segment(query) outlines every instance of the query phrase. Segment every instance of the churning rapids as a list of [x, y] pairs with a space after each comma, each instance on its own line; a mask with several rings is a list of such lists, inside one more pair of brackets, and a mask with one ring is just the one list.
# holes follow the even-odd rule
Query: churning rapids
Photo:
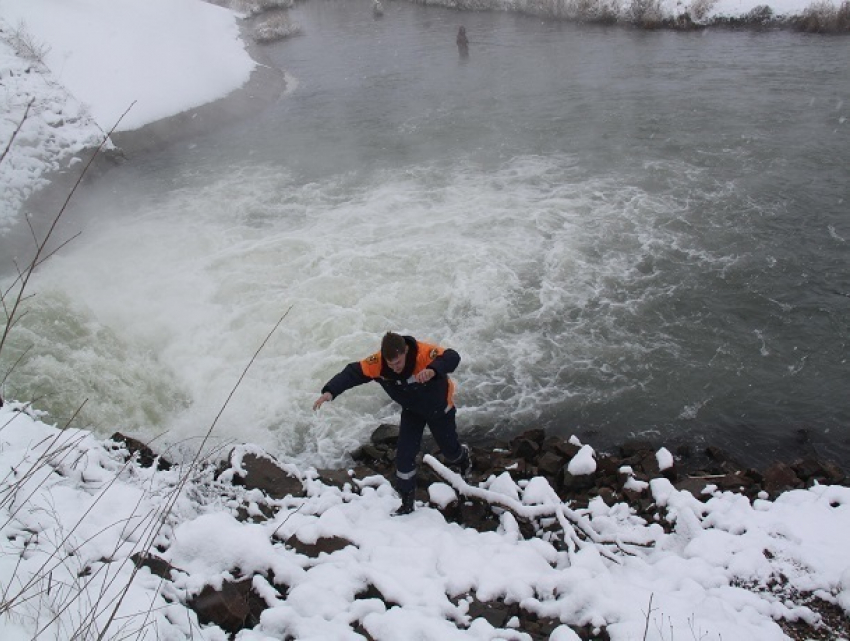
[[[282, 455], [329, 466], [396, 412], [375, 386], [356, 389], [314, 414], [310, 407], [324, 381], [346, 363], [373, 352], [384, 330], [393, 329], [452, 346], [459, 350], [459, 425], [471, 437], [489, 429], [502, 436], [533, 426], [580, 438], [601, 449], [638, 435], [669, 446], [683, 441], [717, 443], [754, 465], [800, 453], [802, 447], [850, 465], [850, 370], [847, 359], [850, 318], [850, 67], [850, 40], [776, 32], [644, 32], [621, 28], [581, 27], [504, 13], [466, 13], [388, 2], [383, 19], [374, 19], [369, 1], [310, 0], [290, 12], [305, 34], [266, 48], [269, 58], [289, 75], [288, 90], [265, 109], [219, 129], [136, 157], [86, 186], [65, 219], [63, 234], [83, 233], [38, 272], [31, 302], [2, 368], [31, 347], [6, 383], [6, 396], [37, 401], [60, 424], [87, 400], [76, 423], [107, 434], [118, 429], [189, 446], [206, 431], [255, 350], [285, 311], [289, 313], [240, 386], [215, 430], [219, 440], [255, 441]], [[470, 56], [461, 58], [453, 40], [461, 23], [470, 35]]]

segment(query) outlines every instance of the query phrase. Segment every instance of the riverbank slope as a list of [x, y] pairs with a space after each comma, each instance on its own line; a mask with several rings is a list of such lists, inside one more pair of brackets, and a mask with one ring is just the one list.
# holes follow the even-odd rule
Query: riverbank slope
[[[380, 429], [352, 468], [327, 471], [281, 463], [259, 448], [242, 444], [218, 455], [176, 463], [119, 433], [103, 441], [84, 431], [47, 426], [26, 406], [13, 402], [0, 409], [0, 541], [2, 545], [0, 627], [4, 639], [30, 639], [38, 633], [64, 637], [102, 632], [106, 638], [179, 639], [430, 639], [659, 641], [687, 636], [762, 641], [847, 638], [850, 609], [850, 553], [843, 541], [850, 522], [850, 488], [816, 483], [789, 491], [761, 489], [751, 497], [717, 479], [682, 476], [681, 460], [665, 449], [632, 448], [625, 458], [599, 455], [589, 444], [548, 439], [531, 431], [484, 459], [480, 449], [473, 477], [466, 482], [429, 454], [423, 460], [421, 499], [414, 514], [393, 518], [398, 499], [373, 455], [391, 447], [392, 429]], [[553, 483], [546, 475], [543, 459], [564, 458], [561, 481]], [[612, 475], [616, 487], [600, 493], [598, 480]]]

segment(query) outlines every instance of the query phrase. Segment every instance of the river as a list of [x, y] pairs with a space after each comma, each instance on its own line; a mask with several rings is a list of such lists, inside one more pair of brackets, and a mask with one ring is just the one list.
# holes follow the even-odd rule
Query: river
[[[268, 106], [224, 127], [141, 154], [84, 187], [67, 215], [66, 234], [83, 233], [38, 272], [34, 297], [7, 359], [31, 348], [5, 385], [8, 397], [33, 398], [60, 423], [85, 401], [76, 423], [108, 434], [118, 429], [189, 449], [209, 427], [246, 365], [279, 318], [289, 312], [251, 367], [215, 427], [216, 442], [254, 441], [282, 455], [330, 466], [396, 413], [375, 385], [353, 390], [315, 413], [310, 408], [323, 383], [344, 365], [374, 351], [383, 332], [392, 329], [455, 347], [463, 359], [457, 374], [460, 429], [470, 438], [540, 427], [606, 449], [628, 438], [647, 438], [670, 447], [682, 442], [719, 444], [752, 465], [814, 453], [850, 466], [850, 372], [848, 368], [850, 200], [850, 39], [789, 33], [718, 30], [684, 33], [569, 24], [507, 13], [467, 13], [390, 1], [382, 18], [373, 17], [370, 1], [309, 0], [290, 11], [305, 33], [265, 48], [271, 63], [287, 73], [288, 90]], [[469, 57], [460, 56], [454, 38], [462, 23], [470, 39]]]

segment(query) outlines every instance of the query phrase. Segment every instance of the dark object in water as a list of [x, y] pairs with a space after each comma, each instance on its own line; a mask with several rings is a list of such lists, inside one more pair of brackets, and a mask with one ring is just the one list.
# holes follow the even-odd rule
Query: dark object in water
[[458, 50], [461, 56], [467, 56], [469, 43], [464, 26], [460, 26], [458, 32], [456, 39]]

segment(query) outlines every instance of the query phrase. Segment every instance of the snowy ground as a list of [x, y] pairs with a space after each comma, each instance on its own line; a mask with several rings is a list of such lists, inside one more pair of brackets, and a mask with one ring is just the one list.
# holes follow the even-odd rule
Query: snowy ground
[[[218, 586], [237, 577], [248, 577], [266, 607], [256, 628], [240, 632], [237, 639], [362, 639], [352, 625], [377, 640], [528, 639], [517, 617], [499, 628], [469, 612], [473, 601], [515, 603], [521, 612], [561, 621], [550, 638], [559, 641], [579, 639], [573, 628], [605, 628], [613, 641], [692, 639], [763, 641], [785, 639], [779, 620], [801, 620], [816, 626], [821, 619], [798, 595], [813, 594], [850, 612], [850, 553], [845, 540], [850, 527], [850, 487], [824, 486], [784, 493], [776, 500], [748, 500], [740, 495], [710, 490], [704, 503], [659, 477], [643, 489], [667, 514], [662, 522], [646, 523], [621, 503], [609, 507], [599, 499], [575, 513], [561, 503], [543, 478], [515, 483], [506, 472], [466, 491], [505, 505], [497, 531], [481, 533], [447, 521], [435, 506], [421, 506], [408, 517], [389, 516], [400, 503], [384, 477], [374, 476], [337, 488], [318, 481], [315, 470], [285, 467], [300, 478], [305, 494], [271, 501], [258, 492], [228, 484], [228, 472], [215, 482], [211, 465], [157, 472], [124, 462], [125, 449], [77, 430], [59, 431], [40, 422], [17, 403], [0, 410], [0, 587], [0, 636], [6, 641], [32, 638], [38, 630], [47, 638], [68, 638], [85, 627], [88, 639], [109, 626], [105, 638], [226, 639], [222, 629], [203, 625], [184, 604], [208, 585]], [[165, 581], [143, 568], [134, 575], [131, 555], [148, 550], [174, 567]], [[561, 524], [569, 544], [560, 544], [550, 533], [525, 539], [516, 518]], [[313, 558], [295, 551], [293, 537], [308, 545], [339, 536], [353, 545]], [[457, 495], [447, 482], [430, 486], [431, 504], [446, 504]], [[592, 469], [592, 449], [585, 445], [570, 467], [578, 473]], [[240, 521], [235, 516], [240, 506], [258, 522]], [[368, 589], [379, 591], [383, 598], [362, 598]], [[446, 479], [463, 488], [460, 478], [447, 473]], [[237, 448], [236, 469], [241, 456], [253, 448]], [[569, 535], [582, 529], [596, 539]], [[662, 449], [658, 458], [663, 467], [669, 454]]]
[[129, 111], [117, 127], [118, 131], [131, 130], [223, 97], [246, 83], [255, 65], [239, 37], [238, 16], [232, 11], [196, 0], [87, 0], [69, 3], [46, 0], [1, 0], [0, 5], [0, 81], [0, 144], [4, 150], [32, 101], [30, 112], [7, 157], [0, 163], [0, 234], [14, 220], [27, 196], [45, 185], [47, 174], [87, 148], [95, 147], [129, 107]]
[[[818, 616], [792, 595], [813, 594], [850, 612], [850, 488], [825, 486], [786, 493], [774, 502], [715, 492], [705, 503], [657, 478], [644, 491], [666, 509], [672, 530], [636, 518], [624, 504], [610, 507], [598, 500], [579, 515], [570, 514], [542, 478], [518, 485], [506, 475], [491, 480], [479, 491], [496, 493], [520, 515], [550, 514], [569, 528], [577, 517], [610, 543], [583, 543], [565, 551], [543, 538], [524, 539], [510, 510], [503, 512], [498, 532], [481, 533], [448, 523], [435, 508], [422, 508], [406, 518], [389, 518], [399, 500], [379, 476], [341, 490], [318, 483], [312, 470], [291, 470], [302, 478], [308, 497], [275, 501], [212, 480], [210, 469], [155, 471], [124, 464], [121, 451], [80, 430], [57, 431], [9, 402], [0, 411], [0, 635], [4, 641], [34, 638], [71, 638], [75, 630], [106, 630], [105, 638], [225, 639], [223, 631], [201, 625], [183, 603], [207, 584], [217, 585], [238, 571], [250, 577], [268, 606], [257, 628], [239, 634], [238, 639], [355, 639], [352, 621], [378, 640], [530, 639], [510, 625], [502, 630], [468, 614], [471, 599], [515, 601], [526, 611], [574, 626], [605, 626], [612, 639], [678, 639], [769, 640], [785, 638], [777, 619], [818, 621]], [[0, 0], [0, 154], [23, 121], [19, 134], [0, 164], [0, 235], [18, 214], [26, 196], [45, 184], [47, 173], [95, 144], [133, 101], [137, 102], [119, 128], [132, 129], [220, 97], [244, 84], [254, 65], [239, 40], [234, 13], [195, 0]], [[354, 545], [314, 560], [298, 554], [282, 542], [293, 535], [306, 544], [332, 535], [348, 538]], [[154, 549], [178, 570], [165, 582], [127, 561], [133, 553]], [[251, 525], [234, 519], [236, 506], [273, 505], [274, 516]], [[742, 16], [762, 0], [722, 0], [712, 11]], [[387, 608], [381, 600], [353, 598], [370, 585], [399, 606]], [[778, 0], [775, 13], [798, 14], [810, 4]], [[445, 483], [431, 487], [435, 503], [449, 501], [455, 492]], [[550, 638], [565, 641], [578, 638], [565, 624]], [[783, 585], [783, 592], [751, 591], [740, 586]], [[21, 39], [43, 62], [21, 58]], [[286, 599], [268, 577], [288, 585]], [[586, 466], [589, 449], [574, 468]]]

